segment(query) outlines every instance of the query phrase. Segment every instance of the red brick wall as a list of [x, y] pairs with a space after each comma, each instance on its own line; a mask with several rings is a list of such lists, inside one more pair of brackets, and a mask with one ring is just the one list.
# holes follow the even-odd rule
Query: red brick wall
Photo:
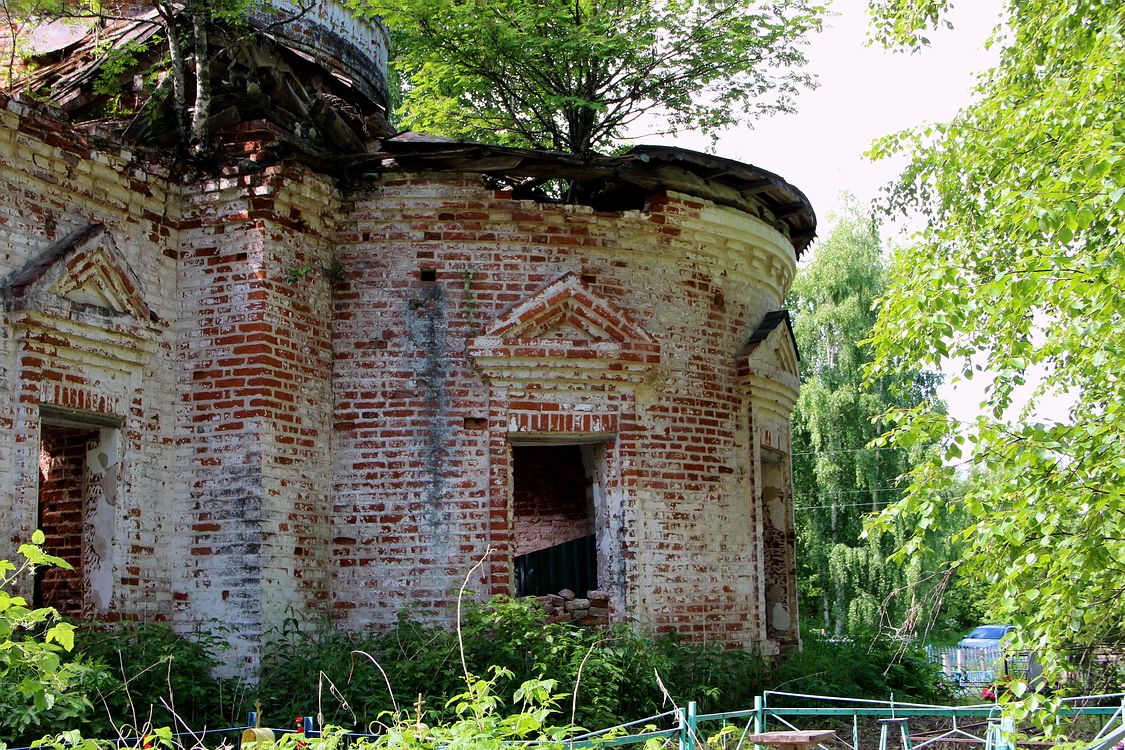
[[[760, 606], [761, 532], [753, 514], [757, 488], [746, 392], [736, 373], [735, 357], [766, 312], [778, 308], [792, 273], [792, 249], [773, 231], [736, 212], [675, 196], [653, 203], [646, 212], [600, 214], [581, 207], [540, 205], [485, 190], [476, 177], [393, 175], [354, 195], [338, 252], [348, 277], [336, 300], [336, 524], [334, 553], [341, 562], [333, 596], [338, 618], [349, 624], [388, 622], [405, 602], [435, 607], [449, 602], [466, 571], [490, 548], [490, 563], [470, 581], [476, 591], [510, 592], [514, 518], [509, 433], [537, 435], [559, 442], [605, 436], [597, 526], [599, 560], [616, 618], [628, 615], [658, 630], [674, 630], [702, 639], [746, 644], [766, 637]], [[503, 357], [485, 363], [464, 355], [493, 321], [568, 273], [585, 289], [651, 336], [660, 348], [659, 362], [598, 356], [596, 345], [575, 360], [553, 344], [507, 348]]]
[[[72, 307], [49, 291], [7, 312], [0, 334], [0, 482], [0, 524], [5, 530], [0, 557], [9, 558], [38, 524], [41, 404], [121, 421], [119, 448], [130, 456], [120, 474], [114, 473], [109, 490], [116, 490], [116, 538], [100, 572], [114, 579], [98, 590], [109, 595], [99, 617], [162, 618], [170, 614], [172, 556], [168, 554], [169, 522], [176, 484], [173, 473], [175, 407], [171, 358], [173, 345], [159, 322], [173, 319], [177, 301], [174, 266], [176, 187], [165, 182], [166, 166], [120, 146], [76, 132], [46, 107], [0, 95], [0, 277], [8, 277], [31, 263], [73, 230], [100, 224], [119, 265], [132, 270], [153, 317], [102, 313], [95, 309]], [[86, 274], [93, 270], [92, 255], [73, 256], [67, 273]]]
[[[244, 632], [236, 655], [252, 660], [262, 632], [292, 609], [308, 614], [330, 609], [344, 625], [391, 624], [404, 605], [439, 609], [452, 603], [467, 571], [488, 554], [469, 584], [479, 594], [510, 592], [515, 554], [512, 443], [599, 443], [592, 487], [599, 562], [612, 618], [734, 644], [765, 640], [763, 526], [756, 431], [747, 414], [753, 396], [736, 372], [735, 357], [766, 312], [778, 309], [793, 272], [792, 248], [775, 231], [748, 215], [682, 196], [656, 197], [644, 211], [605, 215], [586, 208], [517, 201], [484, 187], [477, 176], [388, 174], [340, 193], [331, 179], [293, 165], [236, 170], [182, 185], [161, 177], [126, 151], [105, 152], [53, 121], [1, 97], [0, 236], [5, 275], [20, 268], [66, 230], [102, 222], [140, 281], [141, 296], [161, 322], [99, 317], [64, 309], [4, 328], [0, 421], [13, 435], [0, 443], [0, 478], [16, 489], [0, 510], [16, 543], [35, 523], [39, 406], [48, 404], [122, 419], [117, 514], [113, 531], [114, 616], [172, 617], [184, 627], [213, 616]], [[511, 341], [490, 328], [521, 303], [530, 304], [525, 323], [564, 321], [566, 332]], [[237, 136], [248, 159], [259, 158], [268, 135], [247, 126]], [[543, 290], [561, 282], [575, 307], [558, 311]], [[340, 283], [328, 277], [338, 260]]]
[[61, 558], [72, 566], [74, 570], [66, 570], [60, 567], [42, 568], [37, 575], [36, 605], [55, 607], [63, 616], [82, 617], [84, 600], [82, 553], [85, 528], [84, 487], [86, 480], [86, 454], [91, 438], [90, 431], [44, 425], [40, 451], [39, 527], [45, 534], [44, 552]]
[[[189, 480], [181, 539], [185, 572], [176, 594], [178, 618], [218, 617], [239, 630], [238, 656], [253, 661], [262, 632], [296, 611], [314, 621], [327, 596], [330, 476], [328, 463], [331, 404], [331, 287], [325, 271], [331, 264], [330, 247], [324, 239], [325, 221], [335, 213], [317, 201], [332, 201], [332, 187], [308, 173], [273, 168], [241, 177], [209, 180], [197, 186], [191, 215], [183, 224], [180, 286], [186, 299], [180, 330], [185, 367], [180, 386], [184, 407], [180, 470]], [[247, 140], [261, 135], [247, 131]]]

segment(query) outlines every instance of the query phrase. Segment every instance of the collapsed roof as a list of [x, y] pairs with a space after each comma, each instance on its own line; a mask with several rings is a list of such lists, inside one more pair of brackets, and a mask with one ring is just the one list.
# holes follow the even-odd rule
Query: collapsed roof
[[[352, 152], [365, 149], [365, 143], [395, 133], [387, 120], [383, 75], [356, 76], [357, 65], [345, 64], [348, 42], [322, 34], [320, 47], [314, 48], [298, 36], [279, 33], [276, 29], [285, 26], [282, 20], [253, 19], [245, 29], [211, 26], [208, 49], [208, 77], [212, 91], [208, 124], [211, 132], [243, 122], [266, 120], [323, 149]], [[46, 99], [66, 113], [71, 120], [123, 136], [126, 140], [160, 146], [172, 145], [178, 137], [172, 112], [173, 102], [163, 21], [155, 9], [132, 17], [110, 19], [61, 44], [46, 45], [27, 56], [33, 68], [19, 80], [16, 89]], [[194, 80], [194, 65], [185, 72]], [[195, 83], [189, 79], [187, 88], [194, 89]]]
[[[651, 194], [669, 190], [703, 198], [753, 214], [785, 234], [798, 256], [815, 238], [816, 216], [805, 194], [776, 174], [745, 163], [669, 146], [638, 146], [618, 156], [574, 154], [464, 142], [410, 132], [397, 133], [387, 118], [385, 86], [381, 70], [365, 71], [345, 40], [321, 34], [319, 47], [310, 46], [305, 35], [282, 33], [287, 19], [256, 19], [243, 29], [216, 28], [210, 35], [208, 71], [212, 89], [209, 129], [221, 137], [224, 129], [246, 122], [271, 122], [282, 135], [271, 147], [277, 155], [295, 157], [319, 171], [349, 176], [389, 170], [471, 172], [487, 176], [519, 198], [580, 203], [605, 211], [641, 209]], [[30, 58], [34, 66], [17, 88], [50, 101], [78, 125], [136, 143], [165, 148], [177, 142], [165, 44], [160, 38], [161, 20], [154, 9], [133, 17], [113, 19], [54, 44], [43, 44]]]
[[[815, 238], [816, 216], [805, 194], [779, 176], [753, 165], [681, 148], [661, 146], [636, 146], [620, 156], [593, 155], [585, 157], [553, 151], [493, 146], [418, 135], [409, 132], [380, 140], [374, 152], [350, 159], [352, 169], [373, 166], [421, 171], [430, 170], [475, 172], [507, 178], [514, 197], [582, 203], [599, 210], [614, 211], [643, 208], [647, 196], [665, 189], [703, 198], [750, 213], [772, 225], [789, 238], [798, 256]], [[551, 197], [538, 188], [548, 180], [568, 180], [567, 194]]]

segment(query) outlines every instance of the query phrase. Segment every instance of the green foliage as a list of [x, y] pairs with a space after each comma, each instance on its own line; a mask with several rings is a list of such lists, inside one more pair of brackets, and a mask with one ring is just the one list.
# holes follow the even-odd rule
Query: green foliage
[[[451, 697], [448, 704], [450, 716], [431, 725], [420, 705], [416, 706], [413, 714], [405, 711], [387, 712], [379, 737], [354, 740], [346, 745], [361, 750], [392, 748], [399, 750], [498, 750], [503, 747], [525, 743], [543, 747], [563, 747], [563, 740], [576, 732], [575, 727], [553, 725], [560, 717], [560, 701], [566, 696], [555, 694], [555, 680], [528, 680], [515, 689], [507, 707], [497, 686], [512, 678], [504, 669], [493, 668], [488, 679], [467, 675], [461, 692]], [[275, 745], [281, 750], [336, 750], [344, 745], [344, 729], [328, 725], [320, 737], [310, 738], [291, 734], [283, 735]]]
[[558, 702], [565, 696], [554, 694], [555, 681], [536, 679], [524, 681], [513, 693], [511, 711], [506, 711], [496, 689], [498, 684], [506, 683], [513, 675], [506, 670], [494, 667], [490, 670], [492, 677], [486, 680], [467, 674], [463, 691], [451, 697], [445, 706], [453, 712], [453, 718], [430, 727], [424, 723], [420, 715], [413, 722], [404, 714], [399, 714], [382, 735], [367, 744], [376, 748], [390, 747], [447, 748], [451, 750], [497, 750], [509, 742], [520, 741], [540, 742], [561, 740], [568, 732], [567, 727], [549, 727], [548, 720], [558, 713]]
[[791, 655], [776, 668], [770, 679], [770, 688], [808, 694], [885, 700], [892, 694], [896, 699], [939, 704], [948, 703], [953, 697], [953, 686], [943, 678], [939, 667], [932, 663], [922, 649], [879, 636], [869, 631], [850, 638], [824, 638], [813, 633], [805, 637], [803, 651]]
[[35, 566], [52, 565], [70, 568], [64, 560], [44, 553], [41, 547], [44, 541], [43, 533], [36, 530], [30, 543], [21, 545], [18, 551], [23, 562], [18, 566], [6, 560], [0, 560], [0, 683], [4, 688], [0, 693], [0, 735], [17, 741], [28, 736], [28, 731], [45, 721], [66, 721], [85, 715], [93, 706], [81, 688], [98, 677], [84, 663], [65, 660], [65, 656], [74, 646], [75, 628], [69, 623], [60, 620], [57, 612], [50, 608], [32, 608], [24, 598], [11, 593], [13, 585], [22, 578], [27, 581]]
[[912, 408], [926, 403], [940, 412], [936, 396], [937, 375], [920, 371], [896, 373], [874, 380], [864, 379], [864, 369], [873, 355], [865, 343], [876, 321], [872, 303], [885, 289], [881, 243], [874, 222], [851, 200], [826, 239], [818, 243], [811, 263], [799, 271], [787, 304], [795, 316], [794, 331], [801, 354], [802, 388], [793, 416], [793, 459], [799, 556], [798, 579], [804, 617], [818, 617], [826, 633], [838, 635], [868, 632], [885, 624], [900, 626], [921, 619], [931, 622], [936, 615], [935, 601], [926, 594], [939, 584], [947, 588], [946, 574], [960, 553], [955, 545], [935, 543], [933, 555], [903, 565], [886, 560], [904, 535], [900, 525], [862, 539], [863, 518], [900, 498], [899, 478], [924, 459], [929, 446], [925, 441], [908, 447], [871, 444], [887, 426], [879, 418], [889, 407]]
[[[368, 725], [383, 711], [394, 709], [394, 700], [410, 704], [421, 693], [428, 715], [437, 720], [451, 720], [455, 713], [447, 701], [464, 689], [457, 634], [447, 628], [430, 625], [406, 614], [391, 632], [347, 635], [324, 625], [307, 631], [291, 620], [268, 645], [263, 656], [262, 703], [285, 716], [307, 714], [314, 702], [316, 685], [334, 684], [346, 697], [346, 701], [326, 701], [324, 711], [326, 722]], [[463, 616], [462, 631], [467, 669], [480, 675], [495, 667], [504, 671], [494, 679], [498, 691], [507, 694], [526, 681], [547, 677], [572, 690], [582, 667], [575, 721], [585, 726], [609, 726], [622, 714], [650, 715], [663, 700], [651, 676], [655, 667], [666, 673], [669, 657], [624, 628], [611, 634], [559, 624], [543, 624], [539, 606], [532, 601], [495, 598], [486, 605], [468, 605]], [[629, 676], [646, 675], [641, 686], [630, 685]], [[395, 690], [393, 700], [387, 683]]]
[[888, 46], [897, 46], [915, 48], [929, 44], [929, 39], [922, 34], [929, 29], [934, 29], [944, 26], [949, 29], [952, 25], [942, 17], [950, 5], [950, 0], [868, 0], [874, 29], [874, 39]]
[[99, 4], [82, 2], [76, 3], [71, 0], [4, 0], [0, 5], [0, 38], [5, 42], [0, 47], [0, 54], [4, 55], [0, 71], [0, 85], [5, 89], [13, 85], [19, 77], [17, 62], [22, 61], [27, 49], [28, 38], [35, 28], [46, 21], [62, 16], [81, 15], [85, 16], [97, 11]]
[[[914, 469], [905, 499], [884, 513], [876, 529], [888, 529], [904, 522], [920, 531], [903, 542], [903, 557], [925, 554], [930, 542], [923, 529], [946, 528], [954, 508], [945, 495], [957, 479], [957, 461], [975, 468], [958, 509], [971, 515], [972, 523], [958, 537], [965, 544], [968, 570], [988, 584], [988, 605], [994, 619], [1019, 625], [1018, 644], [1036, 649], [1049, 676], [1061, 675], [1069, 645], [1125, 641], [1125, 395], [1125, 237], [1121, 221], [1125, 207], [1125, 5], [1107, 0], [1008, 0], [999, 66], [980, 79], [975, 103], [961, 110], [951, 122], [889, 137], [875, 147], [876, 155], [908, 149], [913, 159], [889, 199], [889, 210], [920, 211], [927, 225], [915, 243], [896, 254], [875, 334], [874, 378], [921, 368], [957, 368], [966, 380], [987, 371], [986, 399], [977, 418], [965, 426], [928, 406], [892, 412], [889, 444], [907, 446], [936, 440], [943, 451]], [[917, 28], [916, 2], [883, 2], [878, 24]], [[1060, 422], [1036, 422], [1031, 413], [1045, 398], [1064, 394], [1073, 404]], [[1014, 391], [1035, 376], [1042, 376], [1026, 410], [1012, 413]], [[911, 42], [909, 33], [894, 33], [891, 40]]]
[[[104, 45], [96, 54], [104, 56], [92, 88], [94, 94], [108, 97], [107, 116], [119, 116], [132, 114], [132, 110], [122, 105], [123, 90], [122, 79], [128, 74], [137, 72], [140, 57], [154, 47], [164, 43], [160, 36], [155, 36], [144, 42], [130, 40], [119, 46]], [[146, 78], [153, 79], [167, 63], [163, 60], [156, 71], [145, 71]]]
[[219, 664], [218, 655], [228, 647], [222, 629], [198, 630], [189, 637], [174, 632], [168, 626], [156, 623], [122, 623], [111, 625], [84, 623], [77, 630], [75, 653], [89, 663], [99, 665], [109, 677], [96, 693], [97, 711], [78, 726], [86, 736], [115, 736], [120, 732], [143, 734], [154, 727], [180, 726], [165, 705], [173, 707], [182, 722], [192, 728], [241, 721], [243, 688], [236, 681], [216, 678], [212, 673]]
[[356, 12], [381, 15], [392, 31], [395, 53], [393, 65], [403, 85], [402, 120], [404, 126], [437, 134], [508, 145], [549, 148], [581, 154], [612, 145], [625, 128], [647, 114], [661, 133], [696, 128], [709, 133], [770, 111], [791, 111], [795, 92], [813, 83], [801, 70], [808, 33], [819, 29], [823, 8], [806, 0], [777, 3], [754, 0], [706, 0], [655, 2], [648, 0], [441, 0], [351, 0]]
[[98, 95], [109, 96], [119, 96], [121, 92], [121, 78], [135, 68], [138, 63], [138, 56], [146, 52], [154, 45], [160, 44], [162, 40], [158, 36], [142, 42], [131, 40], [117, 47], [106, 45], [96, 53], [104, 56], [93, 86], [93, 92]]
[[306, 264], [301, 266], [292, 267], [285, 269], [285, 279], [287, 283], [295, 285], [299, 283], [308, 276], [317, 272], [334, 288], [341, 284], [346, 277], [346, 270], [341, 262], [334, 257], [327, 264], [321, 265]]
[[28, 19], [40, 21], [63, 17], [93, 15], [102, 12], [102, 4], [96, 1], [82, 0], [5, 0], [0, 9], [0, 16], [7, 25]]
[[[623, 626], [603, 631], [544, 621], [535, 601], [501, 598], [468, 607], [463, 618], [462, 637], [469, 674], [490, 674], [489, 694], [508, 695], [537, 680], [554, 680], [550, 693], [561, 697], [561, 723], [600, 728], [654, 715], [694, 699], [703, 711], [736, 710], [751, 707], [755, 695], [784, 683], [858, 697], [885, 698], [890, 694], [926, 699], [937, 696], [934, 670], [914, 655], [895, 666], [889, 646], [870, 650], [866, 641], [829, 643], [813, 638], [804, 652], [775, 667], [746, 651], [688, 644], [674, 638], [648, 639]], [[293, 717], [320, 711], [326, 723], [378, 729], [387, 711], [401, 719], [407, 709], [420, 701], [426, 725], [462, 720], [456, 697], [465, 692], [456, 632], [405, 616], [391, 632], [369, 635], [348, 635], [324, 626], [302, 630], [294, 620], [277, 633], [264, 652], [260, 697], [268, 723], [286, 725]], [[666, 696], [657, 681], [656, 673], [668, 691]]]
[[185, 14], [191, 17], [201, 16], [209, 21], [221, 24], [233, 30], [245, 30], [248, 26], [248, 20], [251, 14], [262, 9], [267, 4], [262, 0], [190, 0], [183, 5]]
[[[103, 737], [151, 733], [156, 727], [177, 725], [164, 703], [174, 707], [181, 720], [191, 727], [235, 722], [242, 709], [236, 684], [214, 678], [210, 672], [219, 664], [214, 655], [226, 646], [220, 633], [197, 632], [190, 640], [159, 624], [74, 624], [59, 619], [53, 608], [29, 609], [23, 599], [7, 592], [12, 581], [39, 565], [69, 566], [60, 559], [41, 553], [42, 535], [37, 531], [32, 544], [19, 548], [26, 561], [18, 571], [8, 561], [0, 561], [4, 575], [0, 587], [0, 683], [13, 688], [0, 691], [0, 735], [10, 744], [23, 745], [65, 729], [74, 736]], [[65, 745], [71, 740], [56, 738], [46, 746]]]
[[25, 717], [14, 735], [22, 745], [65, 728], [86, 737], [115, 737], [121, 735], [145, 735], [160, 727], [179, 725], [166, 706], [173, 707], [180, 719], [190, 727], [236, 723], [243, 710], [241, 687], [233, 681], [217, 679], [210, 673], [219, 664], [215, 655], [226, 646], [221, 634], [199, 631], [189, 639], [160, 624], [123, 623], [114, 625], [83, 623], [76, 626], [64, 623], [73, 632], [73, 649], [59, 669], [68, 675], [66, 701], [57, 701], [47, 710], [33, 712], [19, 696], [11, 696], [11, 706], [0, 699], [6, 714]]
[[[86, 737], [78, 730], [67, 730], [67, 731], [45, 736], [31, 743], [30, 747], [46, 750], [118, 750], [123, 746], [112, 740], [98, 739]], [[161, 727], [140, 735], [140, 746], [147, 750], [176, 750], [184, 747], [183, 743], [176, 743], [171, 728]]]

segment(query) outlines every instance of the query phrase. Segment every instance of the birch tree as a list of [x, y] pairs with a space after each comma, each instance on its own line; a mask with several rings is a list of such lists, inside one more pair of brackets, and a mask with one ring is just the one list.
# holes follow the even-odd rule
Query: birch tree
[[[909, 491], [873, 528], [882, 530], [904, 520], [916, 531], [900, 548], [904, 559], [926, 552], [925, 529], [942, 528], [950, 516], [945, 491], [965, 467], [977, 468], [960, 505], [974, 520], [961, 536], [967, 547], [967, 567], [986, 582], [992, 619], [1017, 624], [1019, 644], [1037, 650], [1049, 676], [1059, 678], [1067, 664], [1098, 643], [1121, 647], [1125, 614], [1125, 235], [1125, 5], [1103, 0], [1008, 0], [995, 43], [1001, 46], [1000, 63], [979, 80], [975, 101], [947, 123], [889, 136], [875, 147], [875, 155], [906, 150], [912, 161], [888, 197], [887, 210], [915, 212], [926, 222], [923, 233], [895, 256], [874, 336], [874, 377], [921, 368], [954, 370], [964, 379], [984, 378], [986, 398], [974, 420], [964, 425], [926, 405], [892, 411], [888, 446], [936, 440], [943, 451], [912, 471]], [[872, 4], [877, 35], [889, 45], [923, 45], [926, 29], [945, 20], [943, 0], [878, 0]], [[1051, 396], [1065, 396], [1072, 406], [1051, 420], [1035, 412]], [[1033, 377], [1035, 385], [1028, 405], [1017, 408], [1014, 396]], [[1028, 688], [1017, 680], [1015, 695]]]

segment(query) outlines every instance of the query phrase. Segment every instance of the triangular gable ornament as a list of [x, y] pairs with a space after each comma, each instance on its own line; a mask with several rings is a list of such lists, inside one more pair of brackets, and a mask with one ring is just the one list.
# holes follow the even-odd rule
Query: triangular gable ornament
[[147, 326], [159, 320], [144, 301], [139, 280], [103, 225], [93, 224], [72, 232], [42, 252], [25, 267], [9, 276], [0, 288], [0, 296], [7, 311], [31, 310], [42, 312], [52, 311], [64, 313], [89, 312], [108, 318], [131, 318]]
[[517, 368], [526, 369], [528, 362], [534, 363], [536, 371], [545, 372], [553, 367], [566, 367], [575, 360], [584, 360], [583, 369], [589, 379], [635, 379], [633, 374], [647, 369], [660, 360], [660, 347], [652, 335], [631, 320], [615, 305], [586, 286], [576, 274], [568, 273], [503, 312], [478, 335], [468, 342], [468, 353], [485, 373], [513, 372]]
[[496, 338], [510, 341], [560, 339], [605, 342], [655, 344], [655, 340], [647, 331], [633, 323], [613, 304], [602, 298], [585, 285], [575, 273], [567, 273], [502, 313], [481, 333], [481, 338]]
[[744, 376], [750, 370], [754, 370], [782, 376], [787, 380], [793, 379], [799, 381], [799, 355], [788, 310], [779, 310], [766, 314], [761, 323], [751, 336], [748, 342], [737, 355], [739, 370]]
[[736, 360], [741, 385], [755, 405], [756, 412], [761, 418], [771, 414], [778, 423], [787, 423], [796, 401], [800, 385], [799, 370], [799, 356], [788, 311], [780, 310], [766, 314], [746, 345], [737, 353]]

